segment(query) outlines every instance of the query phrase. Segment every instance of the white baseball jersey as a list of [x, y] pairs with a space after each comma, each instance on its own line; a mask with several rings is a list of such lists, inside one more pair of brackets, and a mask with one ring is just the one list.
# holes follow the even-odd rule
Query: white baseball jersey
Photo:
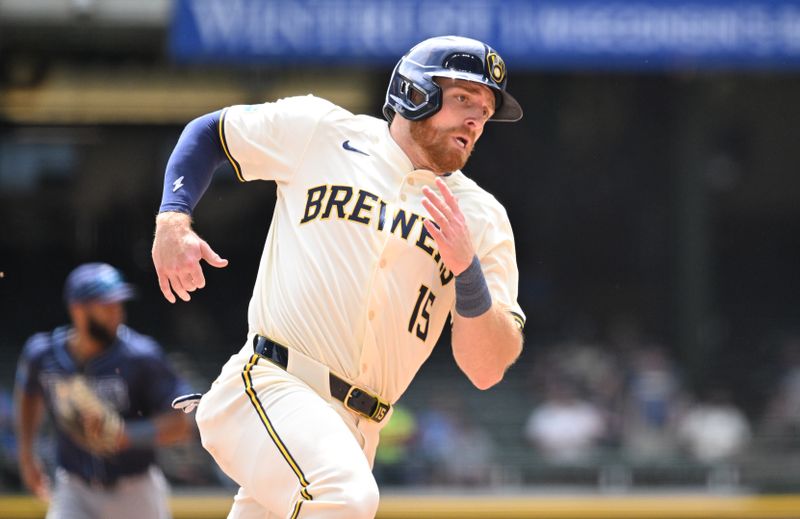
[[[327, 365], [333, 372], [394, 402], [401, 396], [437, 341], [449, 314], [455, 311], [455, 278], [441, 260], [435, 241], [421, 224], [429, 215], [422, 205], [422, 187], [427, 185], [436, 191], [434, 174], [416, 169], [391, 136], [385, 120], [351, 113], [323, 99], [309, 96], [288, 98], [260, 105], [230, 107], [223, 112], [220, 127], [222, 143], [241, 181], [274, 180], [277, 184], [277, 200], [248, 311], [249, 332], [266, 336]], [[498, 201], [459, 171], [443, 177], [462, 208], [493, 299], [513, 315], [521, 327], [525, 316], [517, 303], [518, 274], [512, 230], [505, 211]]]

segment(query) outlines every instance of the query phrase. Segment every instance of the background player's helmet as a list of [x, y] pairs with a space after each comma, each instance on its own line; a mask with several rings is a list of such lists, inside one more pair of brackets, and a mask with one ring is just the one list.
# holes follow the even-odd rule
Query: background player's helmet
[[391, 122], [396, 113], [409, 120], [417, 121], [433, 115], [441, 108], [441, 89], [434, 81], [435, 77], [455, 78], [483, 84], [494, 91], [496, 99], [496, 110], [490, 120], [510, 122], [518, 121], [522, 116], [522, 110], [518, 102], [506, 91], [507, 77], [505, 63], [496, 51], [489, 46], [477, 40], [455, 36], [444, 36], [427, 39], [415, 46], [399, 60], [391, 76], [383, 109], [384, 116]]
[[111, 265], [104, 263], [87, 263], [77, 267], [68, 275], [64, 289], [64, 297], [67, 304], [89, 302], [112, 303], [130, 300], [134, 295], [134, 288], [125, 281], [121, 273]]

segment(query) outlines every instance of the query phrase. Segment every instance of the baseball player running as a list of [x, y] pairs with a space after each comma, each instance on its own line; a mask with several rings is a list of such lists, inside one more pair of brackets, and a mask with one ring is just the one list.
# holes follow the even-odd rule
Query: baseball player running
[[[64, 293], [72, 323], [49, 332], [35, 334], [27, 342], [19, 359], [15, 385], [15, 413], [20, 472], [25, 485], [40, 498], [50, 502], [47, 519], [163, 519], [171, 516], [167, 504], [168, 487], [163, 475], [155, 465], [155, 446], [185, 439], [192, 423], [170, 409], [170, 400], [187, 391], [186, 384], [179, 379], [166, 361], [158, 344], [124, 325], [124, 302], [132, 297], [134, 291], [111, 264], [89, 263], [77, 267], [67, 278]], [[45, 410], [51, 416], [55, 431], [57, 468], [52, 496], [48, 477], [34, 451], [34, 440]]]
[[201, 259], [218, 268], [228, 264], [192, 230], [190, 216], [218, 165], [228, 159], [240, 181], [273, 180], [277, 185], [277, 201], [249, 307], [247, 340], [239, 352], [231, 357], [199, 404], [196, 418], [204, 445], [224, 471], [240, 485], [229, 518], [369, 518], [377, 513], [379, 493], [371, 469], [380, 429], [390, 418], [392, 407], [434, 347], [449, 314], [452, 318], [452, 351], [458, 365], [478, 389], [494, 386], [521, 352], [524, 315], [516, 300], [518, 276], [512, 231], [505, 211], [498, 201], [461, 172], [487, 121], [517, 121], [523, 114], [518, 102], [506, 92], [506, 65], [494, 49], [476, 40], [449, 36], [424, 40], [400, 59], [391, 76], [383, 112], [387, 121], [349, 112], [325, 100], [310, 95], [250, 106], [234, 106], [200, 117], [187, 125], [167, 164], [162, 202], [152, 253], [161, 290], [168, 301], [189, 300], [192, 292], [205, 286]]

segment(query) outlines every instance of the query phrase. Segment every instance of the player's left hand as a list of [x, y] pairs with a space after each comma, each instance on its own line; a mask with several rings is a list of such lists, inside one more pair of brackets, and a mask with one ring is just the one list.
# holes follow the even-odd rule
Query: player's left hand
[[40, 460], [36, 457], [32, 455], [20, 455], [19, 464], [20, 475], [24, 485], [41, 500], [47, 503], [50, 503], [50, 481], [46, 473]]
[[475, 254], [466, 220], [459, 206], [458, 201], [441, 178], [436, 178], [436, 184], [441, 196], [428, 187], [423, 187], [424, 198], [422, 204], [431, 216], [431, 219], [426, 219], [423, 224], [436, 242], [444, 264], [455, 275], [462, 273], [471, 263]]
[[174, 212], [163, 212], [156, 217], [156, 230], [151, 254], [156, 271], [161, 292], [170, 303], [176, 303], [176, 294], [182, 301], [189, 301], [191, 292], [205, 287], [205, 279], [201, 266], [201, 260], [205, 260], [211, 267], [222, 268], [228, 265], [228, 261], [222, 258], [203, 240], [191, 229], [191, 217], [186, 214]]

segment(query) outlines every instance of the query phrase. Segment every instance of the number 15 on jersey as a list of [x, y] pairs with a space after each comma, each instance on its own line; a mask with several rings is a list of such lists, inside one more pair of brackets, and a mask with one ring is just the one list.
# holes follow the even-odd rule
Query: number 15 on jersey
[[429, 310], [436, 298], [432, 291], [424, 284], [419, 287], [419, 294], [409, 320], [408, 333], [415, 333], [418, 338], [425, 342], [428, 334], [430, 314]]

